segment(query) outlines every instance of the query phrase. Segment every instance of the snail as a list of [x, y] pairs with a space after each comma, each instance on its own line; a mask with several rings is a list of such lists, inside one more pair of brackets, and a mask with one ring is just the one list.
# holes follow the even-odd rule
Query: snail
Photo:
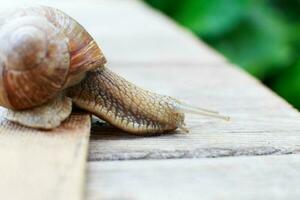
[[58, 9], [44, 6], [34, 6], [32, 7], [20, 8], [4, 13], [0, 17], [0, 106], [7, 108], [7, 119], [29, 127], [45, 129], [52, 129], [59, 126], [71, 113], [73, 104], [80, 108], [89, 112], [118, 128], [133, 134], [143, 135], [171, 131], [179, 128], [187, 132], [184, 121], [184, 114], [188, 112], [217, 118], [228, 119], [228, 117], [220, 115], [216, 112], [188, 105], [166, 95], [160, 95], [140, 88], [121, 77], [106, 67], [106, 60], [100, 48], [88, 32], [75, 20]]

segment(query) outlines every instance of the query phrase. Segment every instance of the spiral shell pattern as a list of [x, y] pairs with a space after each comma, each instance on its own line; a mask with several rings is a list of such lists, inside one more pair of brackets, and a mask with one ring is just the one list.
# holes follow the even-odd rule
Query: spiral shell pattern
[[102, 52], [93, 39], [81, 25], [73, 19], [64, 13], [56, 9], [42, 6], [35, 7], [21, 8], [0, 15], [0, 100], [0, 105], [9, 108], [19, 110], [31, 108], [42, 104], [57, 96], [62, 90], [80, 81], [84, 76], [85, 72], [105, 64], [105, 59]]

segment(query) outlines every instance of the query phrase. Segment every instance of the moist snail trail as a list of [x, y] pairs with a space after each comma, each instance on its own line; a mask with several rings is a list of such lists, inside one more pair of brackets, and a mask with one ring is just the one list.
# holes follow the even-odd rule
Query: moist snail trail
[[71, 102], [115, 126], [129, 133], [143, 135], [166, 132], [179, 128], [185, 132], [189, 132], [184, 123], [184, 113], [190, 113], [229, 120], [226, 116], [219, 115], [218, 112], [191, 106], [181, 102], [169, 96], [161, 95], [142, 89], [127, 81], [105, 67], [106, 60], [101, 50], [93, 39], [81, 25], [63, 12], [50, 7], [38, 6], [17, 9], [11, 12], [0, 15], [0, 53], [1, 57], [0, 66], [2, 73], [0, 80], [0, 105], [9, 109], [7, 118], [26, 126], [48, 129], [55, 128], [71, 114]]

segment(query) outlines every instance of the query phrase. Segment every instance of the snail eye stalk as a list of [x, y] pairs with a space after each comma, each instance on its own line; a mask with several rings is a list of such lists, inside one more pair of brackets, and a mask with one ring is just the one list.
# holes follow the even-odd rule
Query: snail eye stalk
[[216, 118], [222, 119], [229, 122], [230, 118], [229, 116], [225, 116], [220, 114], [216, 111], [214, 111], [198, 107], [193, 106], [183, 103], [179, 103], [175, 106], [176, 108], [176, 109], [184, 113], [188, 113], [200, 115], [205, 116]]

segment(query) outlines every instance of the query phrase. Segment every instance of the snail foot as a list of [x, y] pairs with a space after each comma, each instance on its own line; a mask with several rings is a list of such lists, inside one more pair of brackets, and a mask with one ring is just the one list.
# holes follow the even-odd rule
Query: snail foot
[[9, 120], [25, 126], [30, 127], [44, 129], [52, 129], [59, 126], [71, 113], [72, 109], [72, 100], [68, 97], [67, 97], [62, 94], [57, 97], [49, 102], [38, 107], [31, 109], [18, 111], [9, 109], [7, 110], [5, 118]]

